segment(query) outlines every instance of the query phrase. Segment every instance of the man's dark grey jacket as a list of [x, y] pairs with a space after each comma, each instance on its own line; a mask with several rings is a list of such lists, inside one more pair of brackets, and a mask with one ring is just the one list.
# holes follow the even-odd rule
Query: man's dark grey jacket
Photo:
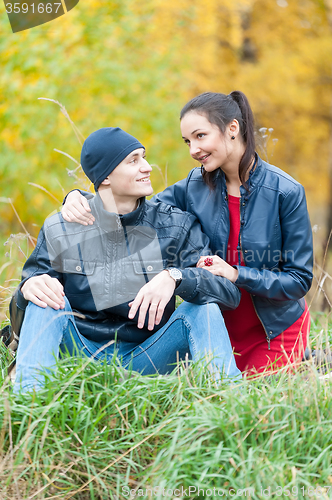
[[10, 306], [12, 326], [15, 332], [19, 332], [27, 303], [20, 290], [24, 281], [33, 276], [47, 274], [58, 279], [62, 284], [73, 311], [80, 314], [75, 319], [79, 331], [87, 338], [100, 341], [113, 339], [116, 333], [117, 338], [130, 342], [142, 342], [167, 322], [175, 308], [175, 297], [168, 303], [161, 323], [152, 331], [147, 330], [147, 320], [144, 329], [137, 329], [138, 313], [133, 320], [128, 319], [129, 305], [142, 286], [167, 267], [176, 267], [182, 269], [183, 279], [175, 293], [187, 301], [198, 304], [213, 302], [218, 303], [221, 309], [234, 309], [239, 305], [240, 293], [236, 286], [227, 279], [215, 276], [209, 272], [195, 266], [200, 256], [210, 254], [208, 237], [202, 232], [200, 224], [193, 215], [162, 203], [152, 204], [141, 197], [139, 206], [134, 212], [119, 216], [104, 210], [101, 198], [98, 194], [89, 202], [96, 221], [91, 227], [65, 222], [59, 212], [46, 220], [40, 232], [35, 249], [27, 261], [23, 269], [22, 281], [15, 293]]

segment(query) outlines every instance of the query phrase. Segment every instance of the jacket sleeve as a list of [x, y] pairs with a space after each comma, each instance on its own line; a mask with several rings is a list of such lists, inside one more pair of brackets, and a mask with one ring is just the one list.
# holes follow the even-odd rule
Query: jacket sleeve
[[163, 202], [168, 205], [179, 208], [181, 210], [185, 211], [189, 211], [187, 203], [187, 192], [188, 182], [190, 178], [191, 172], [187, 178], [177, 182], [173, 185], [169, 186], [163, 191], [155, 195], [150, 201], [153, 202]]
[[22, 276], [22, 281], [18, 286], [11, 300], [9, 308], [11, 324], [13, 331], [18, 335], [19, 335], [25, 312], [28, 302], [24, 297], [21, 291], [22, 285], [30, 278], [34, 276], [38, 276], [43, 274], [47, 274], [58, 279], [62, 283], [62, 277], [61, 273], [56, 272], [51, 265], [48, 252], [48, 244], [45, 237], [44, 225], [38, 236], [37, 243], [35, 248], [23, 267]]
[[252, 294], [274, 300], [297, 300], [303, 297], [309, 290], [312, 282], [313, 254], [313, 246], [311, 226], [307, 208], [304, 188], [298, 184], [282, 201], [279, 212], [282, 237], [282, 245], [279, 264], [275, 269], [257, 269], [246, 266], [236, 266], [239, 272], [236, 285]]
[[84, 191], [77, 188], [68, 192], [63, 200], [62, 204], [63, 206], [66, 202], [67, 197], [71, 192], [76, 191], [76, 190], [80, 192], [82, 196], [85, 196], [88, 200], [92, 199], [95, 195], [93, 193]]
[[[187, 178], [180, 181], [168, 187], [163, 191], [155, 195], [150, 201], [152, 202], [163, 202], [168, 205], [179, 208], [184, 211], [188, 211], [187, 202], [187, 191], [188, 183], [192, 174], [193, 170], [189, 174]], [[88, 199], [93, 198], [94, 194], [79, 189], [75, 189], [67, 193], [61, 204], [65, 204], [68, 195], [73, 191], [77, 190], [84, 196]]]
[[241, 294], [237, 287], [229, 280], [223, 277], [217, 276], [204, 269], [195, 267], [201, 255], [211, 255], [208, 237], [203, 233], [199, 222], [192, 214], [186, 213], [187, 216], [186, 221], [179, 236], [179, 245], [175, 248], [169, 247], [167, 250], [170, 258], [169, 262], [173, 266], [181, 269], [183, 278], [180, 284], [176, 289], [175, 293], [188, 302], [199, 304], [204, 304], [210, 302], [214, 302], [219, 304], [223, 310], [235, 309], [239, 305]]

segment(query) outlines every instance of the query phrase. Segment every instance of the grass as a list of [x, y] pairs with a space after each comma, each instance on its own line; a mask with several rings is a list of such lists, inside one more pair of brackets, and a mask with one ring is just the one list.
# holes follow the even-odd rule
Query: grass
[[[319, 373], [311, 361], [296, 370], [280, 371], [277, 376], [243, 381], [237, 390], [226, 385], [217, 390], [198, 365], [180, 369], [169, 376], [146, 377], [126, 372], [119, 366], [66, 358], [58, 363], [58, 372], [55, 380], [47, 379], [44, 389], [33, 395], [12, 395], [6, 379], [6, 367], [13, 358], [0, 343], [0, 500], [37, 499], [96, 500], [137, 498], [200, 498], [204, 499], [238, 497], [258, 499], [269, 498], [332, 498], [332, 379]], [[11, 265], [3, 269], [6, 278], [0, 292], [0, 309], [2, 326], [7, 322], [6, 313], [10, 296], [16, 285], [20, 262], [28, 250], [13, 239], [10, 254]], [[312, 315], [311, 344], [313, 348], [329, 348], [332, 341], [332, 327], [330, 315], [318, 312]], [[22, 243], [26, 244], [26, 236], [22, 237]]]
[[[1, 499], [35, 498], [42, 499], [115, 499], [135, 497], [174, 498], [184, 491], [192, 498], [216, 498], [212, 490], [230, 496], [234, 492], [247, 498], [286, 497], [289, 489], [290, 498], [332, 498], [332, 398], [332, 378], [322, 377], [310, 362], [297, 372], [282, 371], [275, 377], [245, 380], [237, 390], [227, 385], [217, 390], [198, 366], [187, 369], [183, 367], [169, 376], [144, 377], [126, 372], [120, 366], [66, 358], [58, 363], [58, 373], [55, 380], [47, 379], [45, 388], [36, 394], [15, 396], [9, 392], [5, 380], [1, 379], [0, 410], [0, 469]], [[320, 336], [325, 317], [318, 314], [314, 320], [313, 338]], [[0, 352], [2, 367], [9, 361], [3, 348]]]

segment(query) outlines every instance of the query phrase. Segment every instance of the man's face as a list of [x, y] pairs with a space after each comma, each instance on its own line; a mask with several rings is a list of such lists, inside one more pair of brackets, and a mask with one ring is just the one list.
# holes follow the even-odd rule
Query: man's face
[[152, 194], [153, 190], [150, 179], [150, 174], [152, 168], [145, 158], [145, 151], [143, 148], [139, 148], [130, 153], [113, 171], [108, 177], [114, 198], [122, 198], [123, 200], [138, 199], [144, 196], [148, 196]]

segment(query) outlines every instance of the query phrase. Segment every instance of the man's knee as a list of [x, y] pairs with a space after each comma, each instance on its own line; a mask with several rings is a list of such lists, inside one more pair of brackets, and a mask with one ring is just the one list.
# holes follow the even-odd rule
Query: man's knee
[[53, 309], [52, 307], [48, 306], [45, 308], [39, 306], [30, 301], [29, 302], [26, 309], [25, 314], [25, 318], [30, 315], [38, 315], [43, 316], [48, 315], [46, 316], [58, 315], [65, 312], [72, 311], [71, 306], [67, 298], [68, 297], [64, 297], [65, 305], [64, 309]]
[[[30, 301], [29, 301], [26, 307], [25, 311], [26, 313], [32, 311], [35, 313], [39, 313], [43, 314], [43, 312], [51, 310], [55, 311], [57, 311], [49, 306], [45, 307], [43, 307], [39, 306], [34, 303]], [[64, 296], [65, 304], [65, 308], [67, 308], [68, 304], [70, 308], [70, 305], [68, 299], [65, 297]]]
[[217, 319], [223, 322], [224, 320], [218, 305], [215, 303], [209, 303], [200, 305], [187, 302], [183, 301], [180, 305], [177, 311], [187, 317], [200, 317], [204, 319], [212, 318]]
[[52, 331], [56, 333], [56, 337], [60, 332], [62, 333], [68, 321], [68, 317], [72, 314], [72, 310], [68, 300], [65, 296], [65, 308], [57, 310], [54, 309], [49, 306], [43, 308], [31, 302], [28, 303], [25, 313], [20, 334], [20, 336], [28, 334], [29, 337], [37, 335], [40, 337], [45, 334], [49, 335]]

